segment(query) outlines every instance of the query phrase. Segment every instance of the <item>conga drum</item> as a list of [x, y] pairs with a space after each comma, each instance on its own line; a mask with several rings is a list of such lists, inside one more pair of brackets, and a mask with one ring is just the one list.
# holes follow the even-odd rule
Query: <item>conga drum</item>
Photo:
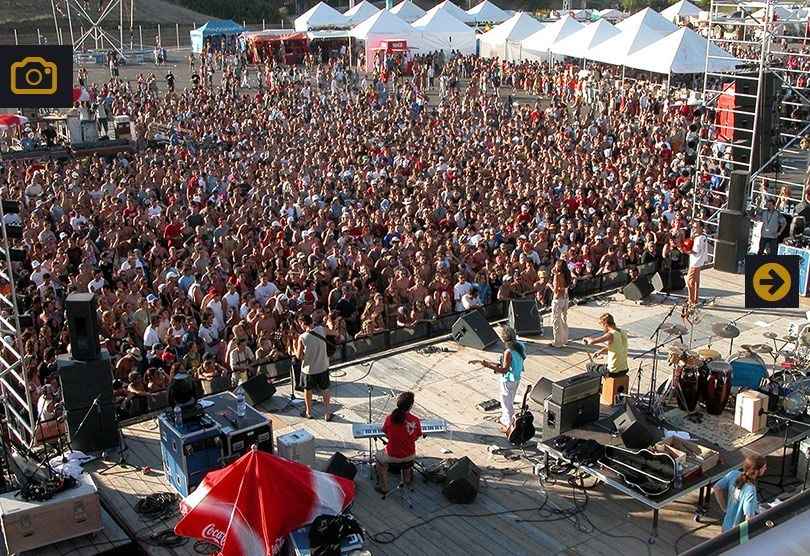
[[732, 381], [732, 370], [731, 365], [724, 361], [712, 361], [707, 364], [707, 372], [702, 390], [702, 397], [705, 405], [706, 413], [713, 415], [720, 415], [724, 410], [731, 393]]
[[700, 374], [698, 369], [694, 367], [683, 367], [676, 371], [673, 377], [678, 406], [685, 411], [692, 412], [697, 408], [700, 397]]

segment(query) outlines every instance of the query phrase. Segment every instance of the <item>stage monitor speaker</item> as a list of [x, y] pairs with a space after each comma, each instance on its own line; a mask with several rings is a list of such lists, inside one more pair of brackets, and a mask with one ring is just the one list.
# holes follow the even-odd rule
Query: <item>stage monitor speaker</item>
[[118, 420], [113, 396], [112, 379], [112, 369], [108, 352], [103, 350], [99, 359], [84, 361], [72, 359], [66, 355], [57, 356], [57, 366], [61, 387], [70, 445], [75, 450], [86, 452], [97, 452], [119, 446]]
[[747, 254], [750, 234], [750, 221], [744, 213], [724, 210], [720, 212], [717, 239], [715, 246], [714, 268], [724, 272], [737, 273], [740, 264]]
[[442, 491], [446, 498], [454, 503], [467, 504], [472, 503], [476, 498], [478, 493], [480, 480], [480, 471], [476, 465], [467, 457], [463, 457], [455, 462], [446, 472], [446, 481]]
[[557, 403], [550, 399], [545, 403], [543, 437], [545, 439], [551, 438], [585, 424], [598, 421], [600, 412], [600, 396], [599, 391], [585, 398], [562, 404]]
[[247, 403], [254, 407], [272, 397], [276, 391], [276, 388], [268, 377], [261, 373], [241, 384]]
[[101, 349], [99, 339], [96, 302], [94, 294], [88, 293], [70, 293], [65, 302], [67, 321], [70, 339], [72, 357], [77, 360], [93, 360], [99, 357]]
[[477, 349], [485, 349], [494, 344], [498, 341], [498, 337], [492, 327], [478, 310], [463, 315], [453, 324], [451, 332], [453, 339], [461, 345]]
[[626, 401], [625, 410], [614, 418], [614, 424], [621, 435], [624, 445], [630, 449], [644, 449], [659, 441], [662, 437], [661, 432], [653, 424], [649, 423], [645, 416], [641, 413], [632, 402]]
[[653, 286], [650, 280], [649, 276], [641, 276], [634, 281], [631, 282], [624, 287], [622, 291], [623, 294], [626, 299], [632, 301], [640, 301], [650, 296], [654, 290]]
[[727, 206], [728, 210], [733, 211], [743, 212], [746, 205], [746, 201], [748, 197], [747, 190], [749, 176], [749, 172], [742, 170], [734, 170], [732, 172], [729, 184]]
[[539, 313], [537, 305], [534, 299], [515, 299], [510, 301], [508, 311], [508, 323], [518, 334], [526, 336], [539, 336], [543, 334], [543, 327], [542, 318]]
[[340, 452], [336, 452], [330, 459], [326, 468], [326, 473], [345, 478], [353, 481], [357, 472], [357, 468], [345, 455]]
[[553, 382], [545, 377], [538, 380], [533, 387], [529, 397], [535, 402], [542, 405], [551, 394], [552, 390]]

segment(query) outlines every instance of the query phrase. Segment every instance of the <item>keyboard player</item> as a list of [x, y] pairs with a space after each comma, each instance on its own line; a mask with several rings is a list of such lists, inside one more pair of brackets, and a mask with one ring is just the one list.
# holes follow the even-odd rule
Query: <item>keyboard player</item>
[[[384, 422], [383, 429], [388, 441], [384, 449], [377, 452], [376, 457], [377, 482], [374, 489], [382, 494], [386, 494], [388, 490], [388, 465], [392, 463], [402, 463], [414, 461], [416, 452], [416, 440], [422, 435], [421, 420], [410, 412], [414, 403], [414, 392], [402, 392], [397, 399], [397, 406]], [[411, 470], [406, 471], [405, 482], [410, 483], [413, 479]]]

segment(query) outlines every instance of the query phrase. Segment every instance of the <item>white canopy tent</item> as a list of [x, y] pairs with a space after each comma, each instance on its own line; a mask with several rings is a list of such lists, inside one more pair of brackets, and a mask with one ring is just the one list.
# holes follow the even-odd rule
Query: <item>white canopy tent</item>
[[568, 14], [562, 18], [546, 26], [542, 29], [531, 35], [521, 42], [521, 58], [530, 60], [549, 59], [554, 45], [558, 42], [584, 28], [583, 24], [577, 21]]
[[474, 23], [474, 18], [455, 4], [449, 0], [445, 0], [428, 10], [426, 14], [444, 9], [448, 11], [457, 19], [465, 23]]
[[344, 13], [344, 15], [352, 26], [359, 24], [379, 12], [379, 9], [366, 0], [362, 0]]
[[661, 15], [670, 21], [675, 21], [679, 18], [698, 18], [701, 12], [700, 8], [693, 4], [687, 0], [679, 0], [678, 2], [670, 6], [661, 12]]
[[366, 62], [368, 69], [374, 66], [374, 50], [385, 41], [406, 41], [409, 49], [421, 49], [422, 45], [419, 42], [418, 34], [411, 25], [385, 8], [350, 30], [350, 34], [353, 38], [364, 41], [365, 45]]
[[599, 45], [621, 33], [618, 28], [605, 19], [600, 19], [565, 37], [552, 46], [552, 52], [559, 55], [568, 56], [578, 58], [585, 58], [589, 50], [595, 48]]
[[[735, 67], [744, 62], [735, 58], [731, 54], [712, 43], [708, 45], [706, 39], [690, 29], [684, 27], [654, 43], [631, 54], [625, 59], [625, 65], [632, 68], [664, 74], [702, 73], [706, 71], [707, 45], [709, 49], [709, 72], [733, 71]], [[721, 57], [727, 59], [717, 59]]]
[[485, 0], [465, 12], [476, 22], [485, 22], [500, 23], [509, 19], [510, 15], [506, 12], [488, 0]]
[[390, 11], [408, 23], [412, 23], [426, 14], [426, 12], [411, 0], [404, 0], [396, 5]]
[[329, 28], [346, 28], [350, 26], [348, 19], [342, 14], [327, 4], [321, 1], [296, 19], [294, 25], [296, 31], [305, 31]]
[[[520, 50], [520, 42], [524, 39], [542, 29], [545, 25], [533, 17], [523, 12], [518, 12], [506, 21], [483, 34], [479, 38], [479, 56], [487, 58], [497, 57], [506, 60], [515, 59], [511, 51], [518, 54]], [[515, 48], [510, 48], [511, 44]]]
[[605, 19], [611, 22], [616, 22], [624, 19], [625, 15], [624, 13], [616, 9], [611, 8], [607, 8], [600, 11], [599, 15], [601, 19]]
[[412, 27], [419, 33], [420, 46], [427, 51], [440, 51], [449, 52], [453, 50], [459, 51], [465, 54], [474, 54], [476, 50], [476, 38], [474, 29], [457, 19], [446, 8], [427, 14], [413, 23]]
[[626, 58], [631, 54], [662, 39], [667, 35], [677, 30], [675, 25], [650, 8], [646, 8], [624, 20], [616, 26], [621, 33], [588, 50], [586, 57], [588, 60], [617, 65], [624, 65]]

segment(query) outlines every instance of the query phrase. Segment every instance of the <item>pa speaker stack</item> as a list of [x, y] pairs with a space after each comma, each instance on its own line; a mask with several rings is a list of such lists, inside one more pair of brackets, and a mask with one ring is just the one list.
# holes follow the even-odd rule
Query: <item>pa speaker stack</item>
[[462, 315], [453, 325], [451, 331], [453, 339], [461, 345], [472, 348], [479, 349], [485, 349], [494, 344], [498, 341], [498, 337], [490, 324], [478, 310]]
[[94, 294], [88, 293], [71, 293], [67, 298], [65, 303], [72, 357], [77, 360], [93, 360], [99, 358], [101, 351], [98, 328], [96, 303]]
[[543, 327], [542, 318], [539, 313], [537, 305], [534, 299], [515, 299], [510, 301], [508, 312], [508, 322], [510, 327], [514, 329], [517, 334], [524, 336], [543, 335]]

